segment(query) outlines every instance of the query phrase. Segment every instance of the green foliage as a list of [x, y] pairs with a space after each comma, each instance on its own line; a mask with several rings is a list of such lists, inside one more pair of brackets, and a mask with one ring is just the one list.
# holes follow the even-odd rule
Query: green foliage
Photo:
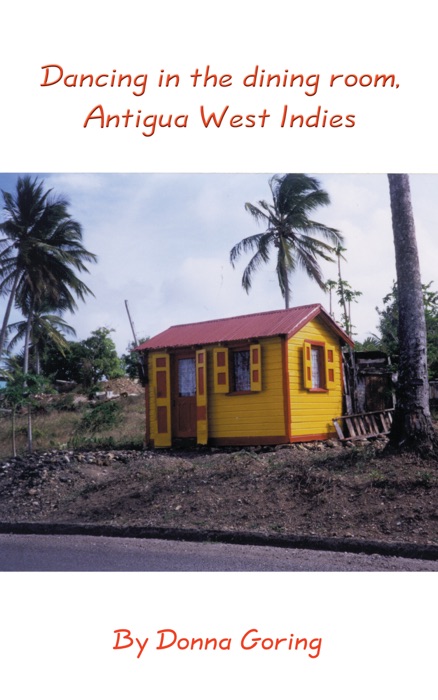
[[71, 217], [68, 211], [69, 202], [63, 197], [55, 196], [51, 190], [44, 190], [44, 182], [26, 175], [18, 178], [15, 194], [2, 191], [5, 219], [0, 224], [2, 239], [0, 243], [0, 293], [9, 295], [0, 333], [0, 356], [4, 347], [10, 313], [13, 306], [19, 309], [27, 320], [25, 335], [25, 358], [24, 365], [26, 372], [28, 365], [28, 349], [35, 316], [45, 310], [51, 312], [68, 310], [72, 312], [77, 308], [77, 299], [83, 300], [92, 291], [76, 276], [76, 272], [88, 272], [85, 262], [96, 262], [96, 256], [82, 246], [82, 226]]
[[351, 338], [353, 334], [353, 326], [351, 318], [351, 303], [357, 302], [357, 298], [362, 295], [362, 292], [353, 289], [347, 281], [342, 278], [341, 269], [341, 259], [345, 260], [343, 253], [347, 250], [339, 244], [335, 249], [338, 265], [338, 276], [337, 280], [328, 280], [324, 286], [325, 291], [329, 293], [330, 303], [330, 315], [335, 319], [335, 315], [332, 309], [332, 292], [334, 291], [338, 299], [338, 303], [342, 311], [340, 324]]
[[76, 429], [75, 433], [89, 433], [93, 435], [101, 431], [109, 430], [118, 426], [122, 419], [122, 409], [119, 403], [112, 402], [105, 402], [94, 407], [86, 411], [83, 416]]
[[[398, 306], [397, 285], [394, 281], [391, 291], [383, 298], [384, 309], [376, 309], [379, 316], [378, 331], [379, 335], [375, 337], [377, 348], [387, 353], [396, 366], [399, 352], [398, 329]], [[432, 281], [426, 285], [422, 285], [427, 335], [427, 348], [429, 379], [438, 378], [438, 293], [431, 290]]]
[[344, 279], [338, 278], [337, 282], [333, 280], [328, 280], [325, 286], [327, 291], [331, 292], [333, 288], [338, 298], [338, 303], [342, 310], [340, 324], [349, 336], [353, 336], [353, 326], [351, 318], [351, 305], [353, 302], [357, 303], [357, 298], [362, 295], [362, 292], [352, 289], [351, 285]]
[[91, 333], [90, 337], [80, 342], [69, 342], [62, 352], [52, 344], [48, 348], [42, 360], [42, 367], [44, 374], [54, 376], [58, 379], [77, 382], [88, 388], [105, 378], [110, 379], [124, 376], [123, 366], [117, 354], [116, 347], [110, 336], [112, 329], [101, 327]]
[[78, 450], [79, 449], [94, 450], [98, 449], [107, 450], [118, 449], [118, 446], [112, 436], [101, 437], [91, 436], [85, 436], [78, 434], [74, 434], [71, 440], [69, 441], [68, 446], [72, 449]]
[[328, 193], [321, 188], [318, 180], [305, 174], [294, 174], [290, 173], [282, 176], [276, 175], [269, 181], [272, 197], [272, 203], [263, 200], [254, 205], [250, 203], [245, 203], [245, 209], [260, 226], [264, 227], [264, 231], [244, 239], [235, 245], [230, 252], [230, 262], [234, 266], [241, 254], [250, 252], [254, 253], [243, 273], [242, 284], [245, 291], [249, 292], [254, 274], [260, 266], [269, 262], [271, 252], [275, 252], [277, 277], [286, 308], [289, 308], [290, 296], [290, 276], [300, 268], [323, 289], [324, 285], [319, 260], [333, 261], [331, 256], [343, 240], [340, 232], [312, 219], [313, 212], [321, 206], [326, 206], [331, 202]]
[[15, 410], [24, 406], [33, 405], [37, 402], [36, 395], [51, 391], [48, 381], [42, 376], [30, 374], [25, 374], [22, 372], [18, 371], [13, 374], [9, 374], [7, 378], [7, 386], [0, 390], [0, 400], [3, 405]]
[[54, 409], [61, 411], [76, 411], [80, 410], [80, 404], [75, 404], [75, 398], [74, 394], [67, 393], [62, 395], [61, 395], [54, 405]]
[[380, 339], [376, 335], [372, 335], [365, 338], [363, 342], [355, 341], [354, 351], [375, 351], [381, 349], [380, 344]]
[[[64, 334], [76, 335], [74, 328], [69, 325], [63, 320], [61, 316], [49, 312], [48, 306], [42, 303], [42, 309], [34, 311], [29, 329], [30, 333], [28, 346], [29, 354], [28, 362], [32, 372], [36, 374], [40, 374], [40, 361], [47, 347], [51, 345], [56, 348], [62, 355], [67, 345], [67, 341]], [[8, 334], [13, 333], [13, 337], [8, 341], [8, 352], [10, 352], [15, 345], [21, 342], [25, 345], [27, 336], [28, 324], [27, 319], [8, 325]], [[24, 350], [21, 358], [21, 366], [24, 367]]]
[[16, 454], [16, 434], [15, 417], [18, 410], [26, 406], [28, 407], [28, 423], [26, 431], [28, 436], [28, 450], [32, 451], [31, 407], [37, 404], [37, 395], [50, 390], [47, 380], [43, 377], [38, 375], [26, 374], [19, 370], [11, 374], [7, 374], [7, 386], [0, 390], [0, 404], [11, 411], [12, 429], [12, 450], [14, 457]]
[[105, 377], [110, 379], [124, 376], [124, 372], [113, 341], [110, 336], [112, 329], [102, 327], [92, 332], [91, 336], [80, 344], [82, 351], [82, 383], [88, 387], [100, 381]]
[[[143, 379], [143, 367], [140, 361], [139, 353], [133, 351], [133, 350], [137, 343], [131, 342], [126, 349], [126, 353], [122, 355], [121, 360], [123, 366], [126, 373], [130, 379]], [[140, 345], [150, 338], [147, 336], [138, 340], [138, 345]]]

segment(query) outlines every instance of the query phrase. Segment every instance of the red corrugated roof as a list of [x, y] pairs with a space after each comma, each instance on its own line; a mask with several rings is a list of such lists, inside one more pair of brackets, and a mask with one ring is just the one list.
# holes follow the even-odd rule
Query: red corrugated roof
[[320, 304], [314, 304], [283, 310], [271, 311], [241, 316], [173, 326], [150, 339], [139, 346], [136, 350], [153, 350], [178, 347], [201, 346], [216, 343], [222, 343], [282, 335], [290, 337], [317, 315], [321, 315], [324, 321], [346, 342], [352, 346], [353, 342], [333, 320]]

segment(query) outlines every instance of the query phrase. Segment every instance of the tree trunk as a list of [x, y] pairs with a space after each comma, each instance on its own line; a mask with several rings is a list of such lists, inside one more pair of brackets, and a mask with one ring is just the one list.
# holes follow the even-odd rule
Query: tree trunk
[[290, 307], [290, 293], [289, 282], [288, 277], [286, 272], [285, 291], [285, 309], [289, 309]]
[[286, 260], [286, 241], [280, 237], [275, 244], [278, 249], [277, 264], [277, 275], [282, 293], [285, 303], [285, 309], [290, 309], [290, 286], [289, 273]]
[[12, 411], [12, 446], [13, 457], [17, 457], [16, 448], [16, 411], [15, 406], [13, 406]]
[[396, 392], [396, 405], [390, 439], [391, 448], [426, 452], [436, 447], [436, 439], [430, 414], [427, 362], [427, 339], [420, 271], [408, 175], [388, 174], [395, 251], [399, 310], [399, 371]]
[[27, 420], [28, 424], [27, 433], [27, 439], [28, 451], [30, 454], [33, 450], [33, 442], [32, 423], [32, 419], [31, 406], [29, 403], [28, 407], [28, 411]]
[[[26, 327], [24, 351], [24, 372], [25, 378], [29, 371], [29, 352], [33, 315], [33, 302], [31, 302]], [[28, 451], [30, 454], [33, 450], [32, 419], [31, 406], [29, 403], [28, 408], [28, 412], [27, 421], [28, 425], [27, 432]], [[25, 380], [25, 386], [27, 386], [27, 382]]]
[[33, 312], [33, 302], [31, 302], [30, 308], [26, 325], [25, 339], [24, 348], [24, 373], [26, 376], [29, 372], [29, 352], [31, 337], [32, 328]]
[[2, 327], [0, 333], [0, 358], [5, 344], [8, 324], [13, 302], [15, 298], [15, 294], [19, 279], [19, 273], [17, 272], [15, 276], [12, 289], [9, 298], [3, 321]]

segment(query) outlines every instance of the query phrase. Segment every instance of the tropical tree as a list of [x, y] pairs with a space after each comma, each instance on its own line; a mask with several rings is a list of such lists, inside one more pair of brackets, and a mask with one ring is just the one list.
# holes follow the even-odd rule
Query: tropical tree
[[63, 353], [69, 344], [64, 335], [76, 335], [75, 329], [64, 321], [60, 315], [51, 312], [44, 306], [40, 309], [35, 311], [31, 317], [30, 332], [28, 335], [28, 321], [24, 320], [8, 325], [8, 334], [13, 334], [8, 343], [8, 350], [9, 352], [18, 344], [28, 340], [28, 350], [27, 357], [32, 354], [33, 363], [32, 371], [39, 376], [41, 367], [41, 358], [49, 345], [56, 347], [59, 352]]
[[126, 351], [121, 357], [122, 364], [126, 373], [130, 379], [139, 379], [142, 383], [145, 378], [145, 371], [142, 354], [134, 351], [134, 348], [149, 340], [149, 336], [144, 336], [128, 344]]
[[28, 451], [31, 452], [33, 447], [32, 438], [32, 431], [31, 410], [33, 405], [37, 402], [36, 397], [39, 393], [46, 392], [50, 389], [46, 379], [40, 376], [30, 374], [26, 375], [21, 370], [17, 370], [12, 374], [7, 373], [7, 385], [2, 389], [0, 389], [0, 405], [4, 406], [11, 413], [12, 435], [12, 448], [13, 456], [16, 457], [16, 413], [20, 408], [27, 407], [28, 423], [27, 439], [28, 443]]
[[117, 350], [114, 342], [110, 336], [114, 329], [102, 327], [92, 332], [88, 339], [79, 344], [82, 352], [81, 365], [79, 373], [80, 381], [86, 386], [91, 386], [105, 378], [109, 379], [123, 377], [125, 373], [124, 372], [121, 361], [117, 354]]
[[269, 184], [272, 195], [272, 203], [262, 200], [256, 205], [246, 203], [245, 208], [257, 223], [264, 226], [264, 231], [246, 238], [234, 246], [230, 253], [230, 261], [233, 267], [242, 253], [256, 251], [243, 272], [242, 287], [249, 292], [254, 274], [262, 264], [268, 263], [272, 250], [276, 250], [276, 271], [279, 285], [287, 309], [290, 305], [291, 292], [290, 277], [300, 267], [324, 290], [323, 274], [319, 265], [319, 259], [333, 261], [332, 254], [344, 239], [338, 230], [315, 221], [309, 217], [315, 210], [330, 203], [330, 199], [327, 192], [321, 188], [318, 180], [305, 174], [287, 174], [283, 176], [276, 175], [270, 179]]
[[0, 293], [9, 295], [0, 335], [0, 356], [4, 348], [10, 313], [14, 303], [27, 318], [25, 349], [25, 374], [28, 366], [27, 355], [33, 316], [45, 306], [54, 310], [59, 309], [73, 311], [77, 308], [76, 298], [82, 300], [92, 291], [77, 277], [76, 272], [89, 272], [84, 262], [96, 262], [96, 256], [85, 249], [82, 243], [82, 229], [80, 224], [72, 218], [68, 212], [69, 203], [65, 198], [53, 195], [51, 190], [44, 190], [44, 182], [27, 176], [18, 178], [15, 195], [2, 191], [4, 203], [5, 220], [0, 225], [0, 232], [4, 235], [0, 240]]
[[110, 336], [112, 329], [102, 327], [93, 331], [89, 337], [81, 342], [69, 341], [62, 351], [50, 342], [42, 358], [42, 370], [48, 376], [54, 376], [58, 379], [77, 382], [88, 388], [105, 378], [110, 379], [126, 376], [120, 359], [117, 354], [116, 345]]
[[345, 259], [342, 253], [347, 250], [339, 244], [334, 251], [338, 261], [338, 280], [328, 280], [324, 285], [324, 290], [329, 293], [329, 299], [330, 315], [335, 318], [332, 301], [332, 292], [335, 291], [338, 298], [338, 302], [342, 310], [341, 317], [341, 324], [350, 337], [353, 333], [353, 326], [351, 318], [351, 303], [357, 302], [357, 298], [362, 295], [362, 292], [352, 289], [351, 285], [347, 281], [342, 278], [341, 267], [341, 257], [344, 261]]
[[[379, 317], [377, 328], [377, 334], [374, 334], [361, 343], [356, 343], [357, 349], [365, 350], [369, 349], [380, 350], [386, 353], [391, 359], [392, 364], [396, 369], [398, 365], [399, 348], [398, 329], [399, 320], [398, 301], [398, 283], [394, 282], [391, 290], [383, 299], [383, 308], [375, 307]], [[438, 378], [438, 293], [431, 289], [433, 282], [422, 284], [423, 303], [426, 323], [427, 351], [427, 363], [429, 380]]]
[[388, 174], [396, 264], [398, 299], [398, 327], [399, 353], [398, 380], [396, 390], [396, 405], [390, 439], [391, 446], [400, 449], [410, 449], [422, 452], [436, 448], [437, 444], [430, 413], [427, 362], [427, 339], [422, 287], [409, 180], [406, 174]]

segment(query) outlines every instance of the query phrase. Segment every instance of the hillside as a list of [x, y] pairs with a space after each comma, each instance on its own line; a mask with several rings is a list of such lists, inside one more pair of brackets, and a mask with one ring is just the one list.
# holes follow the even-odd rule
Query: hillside
[[438, 546], [438, 471], [436, 461], [384, 455], [382, 442], [356, 447], [344, 447], [334, 442], [268, 449], [262, 448], [238, 450], [149, 451], [118, 449], [79, 450], [67, 449], [46, 451], [4, 460], [0, 467], [0, 522], [54, 523], [187, 529], [202, 532], [216, 531], [256, 533], [266, 535], [346, 538]]

